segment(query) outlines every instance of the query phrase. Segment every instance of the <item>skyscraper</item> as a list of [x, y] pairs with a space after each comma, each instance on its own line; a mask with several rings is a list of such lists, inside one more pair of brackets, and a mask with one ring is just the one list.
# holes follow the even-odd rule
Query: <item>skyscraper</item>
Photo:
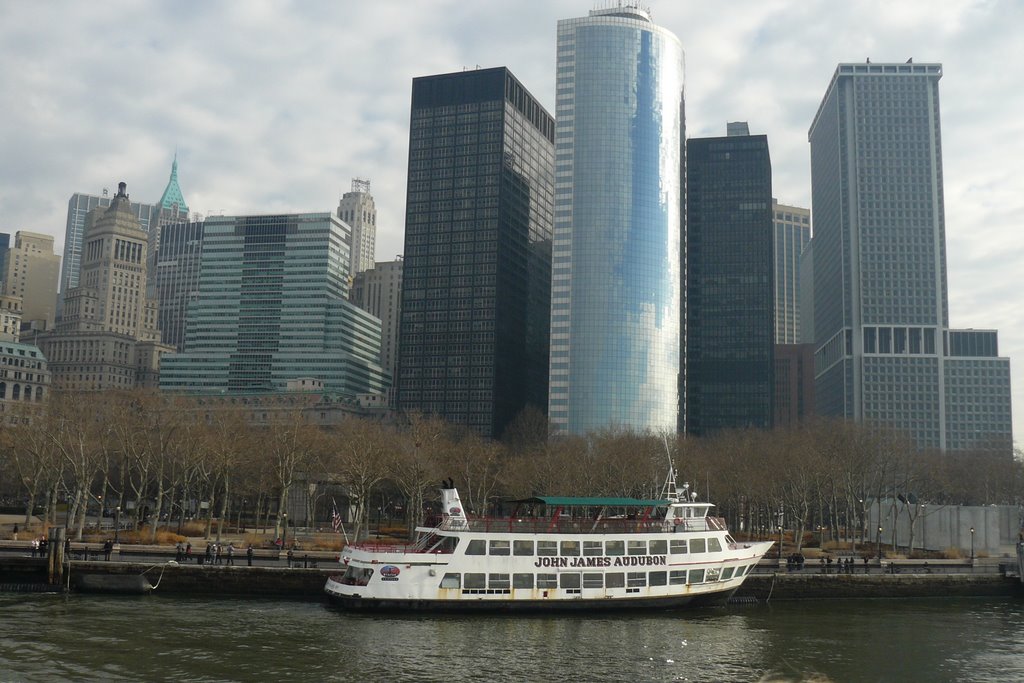
[[554, 121], [512, 73], [502, 67], [415, 78], [413, 83], [407, 208], [399, 353], [398, 407], [440, 415], [452, 423], [467, 425], [483, 436], [500, 436], [508, 423], [530, 403], [543, 411], [547, 395], [548, 321], [550, 301], [550, 247], [552, 214]]
[[799, 343], [801, 336], [800, 295], [801, 291], [800, 266], [801, 254], [811, 239], [810, 220], [810, 209], [780, 204], [773, 198], [775, 268], [774, 269], [775, 305], [775, 343], [780, 344], [794, 344]]
[[348, 270], [350, 278], [354, 278], [358, 273], [374, 268], [375, 262], [375, 242], [377, 223], [377, 216], [374, 199], [370, 193], [370, 181], [356, 178], [352, 180], [352, 190], [343, 195], [338, 205], [337, 216], [351, 227], [352, 240], [350, 261]]
[[26, 324], [31, 322], [36, 329], [52, 329], [56, 315], [57, 282], [60, 265], [60, 257], [54, 253], [54, 241], [52, 236], [18, 230], [15, 236], [15, 244], [6, 251], [2, 289], [4, 294], [22, 298], [22, 321]]
[[160, 345], [157, 325], [157, 303], [147, 297], [146, 264], [148, 235], [140, 228], [123, 181], [108, 208], [95, 210], [84, 232], [79, 285], [64, 292], [64, 310], [55, 330], [38, 338], [38, 343], [49, 363], [54, 387], [67, 390], [90, 391], [156, 386], [160, 356], [170, 348]]
[[[187, 223], [189, 216], [189, 209], [184, 199], [178, 181], [176, 154], [172, 166], [169, 180], [161, 197], [155, 207], [149, 232], [148, 257], [147, 267], [149, 274], [149, 296], [157, 299], [156, 265], [164, 227], [171, 225]], [[164, 259], [166, 271], [168, 261]]]
[[400, 255], [394, 261], [377, 263], [374, 268], [356, 274], [350, 294], [350, 300], [358, 306], [381, 320], [381, 365], [393, 378], [397, 367], [397, 357], [403, 272], [403, 259]]
[[158, 227], [161, 235], [156, 256], [148, 272], [148, 280], [152, 282], [152, 294], [158, 301], [158, 325], [164, 343], [181, 350], [184, 341], [188, 302], [197, 297], [205, 223], [201, 221], [168, 224]]
[[[69, 201], [63, 255], [60, 278], [60, 292], [63, 293], [78, 286], [82, 244], [88, 214], [94, 210], [110, 207], [111, 200], [105, 188], [101, 195], [78, 193], [73, 194]], [[139, 227], [145, 232], [149, 232], [150, 222], [157, 208], [152, 205], [132, 202], [129, 207], [139, 223]]]
[[774, 344], [773, 237], [771, 166], [766, 135], [747, 135], [746, 126], [731, 125], [727, 137], [689, 139], [687, 143], [686, 330], [684, 425], [685, 432], [701, 436], [722, 429], [752, 427], [769, 429], [772, 425]]
[[949, 330], [948, 323], [947, 283], [938, 85], [942, 65], [908, 63], [839, 64], [810, 128], [814, 226], [814, 308], [818, 413], [895, 426], [912, 436], [919, 446], [952, 450], [982, 447], [1011, 453], [1012, 441], [1010, 414], [1009, 359], [999, 357], [995, 331]]
[[557, 43], [555, 181], [555, 214], [552, 265], [549, 421], [557, 432], [580, 433], [608, 427], [676, 431], [680, 358], [680, 251], [682, 203], [681, 176], [684, 132], [683, 109], [683, 50], [677, 37], [653, 23], [647, 11], [630, 5], [591, 11], [587, 17], [559, 21]]
[[183, 351], [164, 358], [160, 378], [160, 389], [196, 393], [281, 393], [298, 380], [311, 379], [311, 384], [351, 398], [364, 393], [384, 393], [391, 382], [380, 366], [380, 321], [348, 301], [348, 228], [330, 213], [301, 214], [257, 216], [210, 216], [203, 223], [203, 242], [198, 291], [189, 303]]

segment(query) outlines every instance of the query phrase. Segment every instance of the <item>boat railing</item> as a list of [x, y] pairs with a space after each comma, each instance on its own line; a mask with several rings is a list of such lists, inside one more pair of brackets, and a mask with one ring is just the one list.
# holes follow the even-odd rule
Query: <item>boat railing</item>
[[428, 547], [424, 547], [421, 543], [408, 543], [400, 544], [390, 543], [360, 542], [351, 544], [352, 548], [374, 553], [413, 554], [449, 554], [453, 551], [450, 549], [432, 549]]
[[480, 533], [584, 534], [630, 534], [674, 532], [678, 533], [728, 530], [723, 518], [703, 517], [681, 518], [677, 520], [653, 519], [603, 518], [597, 520], [580, 518], [510, 518], [476, 518], [468, 520], [443, 520], [436, 528], [445, 531], [464, 531]]

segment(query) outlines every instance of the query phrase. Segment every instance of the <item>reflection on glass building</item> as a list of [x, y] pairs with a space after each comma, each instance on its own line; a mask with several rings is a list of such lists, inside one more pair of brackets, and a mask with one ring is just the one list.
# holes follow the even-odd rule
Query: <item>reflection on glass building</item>
[[543, 413], [547, 396], [548, 327], [550, 304], [550, 247], [553, 206], [553, 160], [554, 120], [508, 69], [502, 67], [415, 78], [413, 82], [406, 227], [399, 346], [398, 404], [401, 409], [422, 411], [468, 427], [483, 436], [500, 437], [508, 423], [530, 404]]
[[390, 387], [390, 379], [380, 364], [381, 321], [348, 301], [349, 227], [328, 212], [284, 215], [208, 217], [203, 225], [201, 264], [197, 291], [189, 304], [182, 352], [162, 357], [160, 389], [196, 393], [269, 393], [285, 391], [298, 380], [313, 379], [328, 392], [349, 397], [370, 393], [383, 395]]
[[816, 397], [818, 413], [889, 425], [909, 434], [920, 447], [948, 450], [986, 449], [1009, 455], [1012, 451], [1009, 358], [999, 357], [995, 330], [949, 330], [938, 82], [942, 65], [908, 63], [839, 64], [809, 131], [815, 235], [813, 260]]
[[653, 24], [647, 12], [631, 6], [590, 11], [589, 17], [563, 20], [558, 23], [556, 94], [555, 205], [552, 281], [549, 420], [556, 433], [580, 433], [603, 428], [628, 428], [644, 431], [677, 430], [680, 341], [680, 269], [683, 62], [681, 43], [672, 33]]

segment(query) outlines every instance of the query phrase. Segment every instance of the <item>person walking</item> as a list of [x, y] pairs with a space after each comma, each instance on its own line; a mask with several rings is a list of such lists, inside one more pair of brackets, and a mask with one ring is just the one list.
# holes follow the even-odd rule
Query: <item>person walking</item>
[[219, 565], [222, 563], [222, 546], [219, 542], [214, 544], [215, 558], [216, 564]]
[[185, 558], [186, 562], [191, 561], [192, 551], [192, 546], [190, 542], [187, 542], [185, 549]]
[[206, 564], [212, 564], [213, 560], [213, 542], [208, 542], [205, 552], [205, 556]]
[[227, 566], [233, 566], [233, 560], [234, 550], [233, 543], [229, 543], [227, 549]]
[[17, 541], [18, 540], [19, 528], [17, 524], [14, 524], [13, 529], [13, 540]]
[[246, 553], [247, 557], [247, 563], [250, 568], [252, 566], [254, 551], [252, 543], [251, 542], [248, 546]]

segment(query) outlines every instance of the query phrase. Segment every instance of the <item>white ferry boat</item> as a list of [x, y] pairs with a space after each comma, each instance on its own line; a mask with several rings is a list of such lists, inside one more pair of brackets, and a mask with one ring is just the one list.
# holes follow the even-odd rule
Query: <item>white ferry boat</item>
[[442, 488], [443, 513], [437, 526], [418, 527], [416, 541], [406, 546], [365, 543], [348, 545], [339, 557], [344, 571], [327, 579], [325, 590], [332, 601], [345, 608], [362, 610], [531, 611], [628, 608], [668, 608], [724, 603], [771, 546], [771, 542], [739, 543], [730, 536], [723, 519], [710, 516], [711, 503], [697, 502], [686, 486], [678, 490], [674, 470], [669, 473], [662, 499], [540, 497], [510, 502], [516, 510], [504, 518], [468, 518], [452, 482]]

